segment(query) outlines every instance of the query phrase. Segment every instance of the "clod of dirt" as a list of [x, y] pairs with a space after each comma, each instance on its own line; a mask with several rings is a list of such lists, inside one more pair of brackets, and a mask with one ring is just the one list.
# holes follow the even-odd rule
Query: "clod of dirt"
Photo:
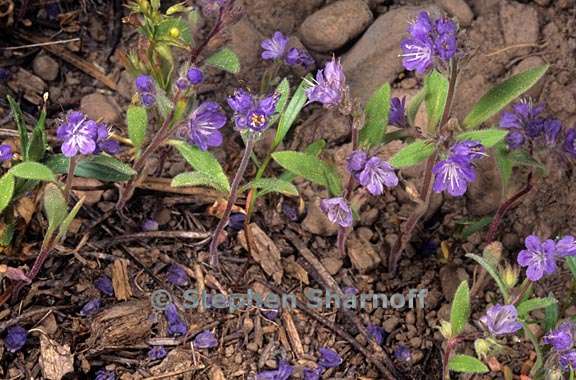
[[325, 139], [329, 144], [338, 143], [349, 137], [350, 133], [350, 124], [348, 118], [336, 112], [326, 112], [326, 110], [319, 110], [304, 122], [298, 125], [294, 133], [294, 140], [292, 144], [292, 149], [301, 150], [313, 142], [319, 139]]
[[324, 236], [331, 236], [335, 235], [338, 231], [338, 227], [329, 220], [320, 208], [320, 198], [316, 198], [310, 202], [308, 209], [308, 213], [302, 223], [302, 227], [307, 231], [313, 234]]
[[114, 123], [121, 120], [121, 110], [119, 106], [113, 98], [99, 93], [95, 93], [84, 96], [81, 100], [81, 110], [86, 114], [88, 118], [95, 120], [100, 120], [106, 123]]
[[474, 216], [484, 216], [496, 211], [501, 202], [501, 183], [498, 169], [494, 160], [490, 158], [485, 158], [477, 162], [478, 173], [477, 180], [471, 183], [466, 194], [468, 213]]
[[[539, 30], [538, 11], [533, 7], [515, 2], [502, 2], [500, 8], [500, 20], [505, 40], [507, 45], [528, 44], [535, 44], [538, 42]], [[526, 53], [527, 49], [517, 49], [513, 51], [518, 55]]]
[[48, 81], [52, 81], [56, 79], [58, 75], [59, 69], [58, 62], [49, 56], [45, 55], [37, 55], [33, 61], [33, 67], [34, 73], [44, 80]]
[[462, 281], [469, 280], [469, 277], [465, 270], [453, 264], [449, 264], [442, 267], [439, 272], [440, 281], [443, 295], [447, 300], [451, 301], [454, 296], [456, 290]]
[[347, 253], [353, 266], [361, 273], [368, 271], [377, 267], [382, 262], [380, 257], [373, 247], [371, 243], [358, 237], [355, 233], [350, 235], [347, 241]]
[[464, 0], [436, 0], [436, 3], [441, 7], [449, 14], [455, 17], [461, 25], [466, 26], [470, 25], [474, 17], [472, 10]]
[[260, 61], [260, 55], [261, 51], [260, 44], [264, 37], [254, 26], [248, 19], [244, 18], [230, 28], [231, 39], [228, 46], [237, 54], [240, 61], [242, 71], [241, 75], [248, 77], [247, 73]]
[[306, 46], [314, 50], [321, 52], [328, 52], [338, 49], [357, 36], [369, 25], [373, 17], [368, 5], [362, 0], [340, 0], [325, 7], [307, 17], [300, 29], [300, 33], [303, 41]]

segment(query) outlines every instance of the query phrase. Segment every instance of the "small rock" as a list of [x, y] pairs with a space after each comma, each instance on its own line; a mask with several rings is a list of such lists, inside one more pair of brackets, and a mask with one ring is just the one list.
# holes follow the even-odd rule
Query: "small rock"
[[321, 259], [321, 262], [327, 271], [332, 275], [334, 275], [338, 273], [343, 264], [342, 260], [336, 257], [330, 256]]
[[257, 352], [259, 348], [257, 344], [253, 342], [251, 342], [246, 345], [248, 346], [246, 346], [248, 350], [253, 352]]
[[436, 0], [436, 3], [442, 8], [450, 15], [455, 17], [461, 25], [468, 26], [473, 21], [474, 15], [472, 11], [468, 5], [464, 0]]
[[535, 323], [528, 324], [528, 328], [537, 339], [538, 337], [538, 339], [542, 337], [544, 333], [543, 329], [539, 324]]
[[394, 330], [400, 323], [401, 322], [399, 318], [395, 316], [392, 316], [388, 318], [383, 322], [382, 327], [387, 333], [390, 333], [394, 331]]
[[409, 325], [414, 325], [416, 321], [415, 313], [412, 311], [411, 311], [406, 314], [406, 323]]
[[573, 305], [569, 307], [565, 310], [565, 315], [568, 319], [569, 318], [576, 316], [576, 305]]
[[361, 273], [375, 268], [381, 263], [381, 259], [377, 252], [374, 249], [371, 243], [365, 240], [358, 238], [356, 234], [352, 234], [347, 241], [347, 253], [353, 266]]
[[294, 141], [292, 145], [292, 149], [303, 149], [311, 143], [319, 139], [323, 139], [330, 143], [338, 143], [342, 142], [350, 136], [350, 125], [347, 117], [343, 116], [339, 113], [333, 111], [319, 110], [297, 126], [294, 132]]
[[59, 65], [54, 59], [47, 55], [41, 54], [42, 55], [37, 55], [33, 61], [33, 69], [34, 73], [44, 80], [48, 81], [52, 81], [56, 79], [58, 75], [59, 69]]
[[[100, 201], [105, 190], [86, 191], [78, 190], [72, 190], [79, 197], [85, 197], [84, 204], [87, 205], [93, 205]], [[95, 179], [86, 178], [78, 177], [74, 177], [72, 183], [72, 187], [99, 187], [103, 183]]]
[[462, 281], [470, 279], [468, 275], [464, 269], [452, 264], [444, 266], [440, 269], [439, 274], [442, 291], [444, 296], [447, 300], [451, 301], [454, 296], [456, 290]]
[[244, 73], [252, 68], [259, 62], [261, 50], [260, 43], [264, 38], [263, 36], [245, 16], [237, 23], [230, 27], [230, 37], [231, 35], [230, 46], [231, 50], [237, 54], [241, 64], [242, 72]]
[[340, 0], [325, 7], [307, 17], [300, 29], [300, 34], [305, 45], [314, 50], [321, 52], [328, 52], [338, 49], [357, 36], [369, 25], [372, 20], [372, 14], [367, 4], [362, 0]]
[[335, 235], [338, 231], [338, 226], [329, 221], [329, 220], [320, 208], [320, 198], [315, 198], [309, 205], [307, 214], [305, 218], [302, 223], [302, 227], [307, 231], [313, 234], [324, 236], [331, 236]]
[[495, 160], [489, 158], [485, 158], [476, 162], [477, 170], [477, 180], [471, 183], [466, 194], [468, 212], [474, 216], [485, 216], [497, 210], [501, 202], [501, 194], [502, 196], [500, 176]]
[[[539, 29], [538, 12], [534, 7], [516, 2], [506, 2], [501, 2], [500, 11], [500, 21], [502, 28], [505, 41], [507, 45], [528, 44], [534, 44], [538, 43]], [[518, 55], [524, 54], [528, 50], [524, 49], [515, 49], [514, 53]]]
[[90, 119], [102, 121], [106, 123], [114, 123], [121, 120], [121, 109], [113, 98], [99, 93], [94, 93], [84, 96], [81, 100], [81, 109]]

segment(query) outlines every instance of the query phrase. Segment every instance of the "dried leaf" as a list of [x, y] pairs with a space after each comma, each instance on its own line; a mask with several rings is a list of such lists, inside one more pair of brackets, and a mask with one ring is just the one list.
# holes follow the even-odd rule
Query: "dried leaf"
[[22, 197], [16, 202], [16, 206], [15, 208], [18, 215], [23, 218], [26, 224], [29, 224], [35, 211], [36, 211], [36, 207], [33, 200], [29, 197]]
[[42, 334], [40, 336], [40, 349], [41, 353], [40, 362], [44, 379], [59, 380], [63, 378], [66, 374], [74, 371], [74, 356], [71, 354], [69, 345], [61, 345], [47, 337], [46, 335]]

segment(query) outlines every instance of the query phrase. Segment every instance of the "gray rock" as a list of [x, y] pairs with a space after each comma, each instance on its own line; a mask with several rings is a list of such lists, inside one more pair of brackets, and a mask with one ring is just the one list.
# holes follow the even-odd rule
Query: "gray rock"
[[347, 254], [353, 266], [361, 273], [368, 271], [377, 267], [381, 262], [381, 258], [375, 250], [370, 242], [357, 237], [357, 234], [351, 234], [346, 242], [347, 250]]
[[48, 81], [52, 81], [56, 79], [58, 75], [59, 69], [59, 65], [56, 60], [47, 55], [41, 54], [42, 55], [37, 55], [33, 61], [33, 69], [34, 73], [44, 80]]
[[330, 222], [330, 221], [323, 212], [320, 208], [320, 198], [317, 198], [310, 202], [308, 209], [308, 213], [302, 223], [302, 227], [307, 231], [314, 234], [318, 235], [327, 236], [331, 236], [335, 235], [338, 231], [338, 226]]
[[94, 93], [84, 96], [81, 100], [81, 110], [91, 119], [98, 121], [102, 121], [106, 123], [113, 123], [118, 122], [121, 118], [121, 109], [113, 98], [99, 93]]
[[442, 8], [450, 15], [455, 17], [461, 25], [468, 26], [473, 21], [474, 15], [472, 11], [468, 5], [464, 0], [436, 0], [436, 3]]
[[325, 7], [307, 17], [300, 29], [300, 34], [305, 45], [314, 50], [321, 52], [327, 52], [332, 51], [341, 47], [361, 33], [370, 23], [373, 17], [368, 5], [362, 0], [340, 0]]
[[[539, 27], [538, 12], [534, 7], [514, 2], [502, 2], [500, 8], [500, 21], [502, 28], [505, 41], [507, 45], [528, 44], [537, 44], [539, 35]], [[517, 49], [513, 51], [518, 55], [523, 55], [528, 49]]]
[[264, 37], [254, 26], [248, 19], [244, 18], [230, 28], [230, 34], [231, 38], [229, 46], [238, 56], [241, 64], [242, 73], [245, 73], [254, 67], [259, 62], [261, 50], [260, 43], [264, 38]]
[[327, 111], [323, 109], [317, 111], [304, 121], [297, 126], [294, 132], [294, 139], [291, 148], [299, 150], [304, 149], [311, 143], [319, 139], [325, 139], [329, 144], [340, 143], [349, 137], [350, 133], [350, 124], [348, 118], [335, 111]]

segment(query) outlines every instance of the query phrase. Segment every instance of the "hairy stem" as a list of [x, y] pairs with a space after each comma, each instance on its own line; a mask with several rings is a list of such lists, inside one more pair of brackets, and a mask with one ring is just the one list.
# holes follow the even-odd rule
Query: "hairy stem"
[[67, 176], [64, 191], [64, 197], [67, 203], [69, 201], [74, 175], [77, 166], [78, 160], [78, 156], [74, 156], [69, 159], [69, 164]]
[[446, 349], [445, 349], [443, 357], [443, 373], [442, 380], [450, 380], [449, 369], [448, 364], [453, 350], [457, 343], [457, 338], [452, 338], [448, 340]]
[[255, 139], [255, 135], [250, 132], [241, 161], [232, 183], [230, 193], [225, 211], [216, 228], [212, 237], [209, 250], [210, 258], [210, 263], [214, 268], [218, 268], [218, 254], [217, 250], [219, 243], [219, 238], [228, 221], [232, 208], [237, 200], [238, 190], [246, 169], [250, 160], [250, 156], [254, 147]]
[[[348, 234], [348, 228], [342, 227], [340, 226], [338, 231], [337, 242], [338, 249], [340, 257], [343, 258], [346, 256], [346, 241]], [[353, 116], [350, 116], [351, 129], [352, 153], [358, 149], [359, 131], [357, 127]], [[344, 199], [349, 203], [353, 193], [355, 180], [353, 174], [350, 174], [346, 189], [345, 188]]]

